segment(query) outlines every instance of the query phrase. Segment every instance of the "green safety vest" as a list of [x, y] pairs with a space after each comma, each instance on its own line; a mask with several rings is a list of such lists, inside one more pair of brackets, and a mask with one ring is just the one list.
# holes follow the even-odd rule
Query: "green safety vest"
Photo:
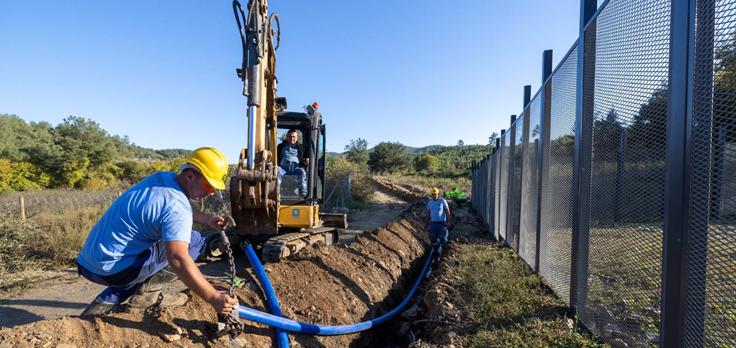
[[446, 197], [452, 199], [466, 199], [467, 197], [465, 194], [458, 189], [456, 188], [455, 190], [448, 192], [445, 193]]

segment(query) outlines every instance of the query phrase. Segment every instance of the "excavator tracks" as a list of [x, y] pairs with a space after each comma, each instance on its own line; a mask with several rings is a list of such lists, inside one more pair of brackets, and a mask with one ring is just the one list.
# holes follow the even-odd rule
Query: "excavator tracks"
[[284, 234], [271, 238], [262, 246], [262, 262], [274, 262], [278, 260], [295, 254], [300, 250], [308, 246], [321, 241], [328, 245], [335, 244], [338, 240], [338, 232], [336, 227], [320, 227], [319, 228], [305, 229], [299, 232], [289, 233]]

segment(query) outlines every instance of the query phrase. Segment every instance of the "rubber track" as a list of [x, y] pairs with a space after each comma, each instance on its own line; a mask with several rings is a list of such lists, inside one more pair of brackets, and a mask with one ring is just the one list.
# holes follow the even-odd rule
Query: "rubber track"
[[337, 229], [333, 227], [318, 227], [320, 228], [309, 229], [302, 232], [286, 233], [269, 239], [263, 246], [262, 253], [262, 258], [263, 262], [273, 262], [278, 261], [282, 256], [282, 249], [288, 249], [287, 245], [291, 242], [305, 238], [314, 235], [337, 231]]

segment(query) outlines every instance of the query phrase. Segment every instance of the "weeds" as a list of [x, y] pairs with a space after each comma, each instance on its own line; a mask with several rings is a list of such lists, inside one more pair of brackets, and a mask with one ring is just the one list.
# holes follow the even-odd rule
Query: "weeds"
[[568, 327], [570, 320], [569, 309], [565, 303], [554, 295], [544, 282], [527, 267], [511, 249], [494, 246], [465, 244], [459, 246], [458, 275], [460, 279], [459, 284], [467, 293], [465, 300], [468, 316], [465, 328], [470, 333], [466, 336], [465, 345], [469, 347], [607, 347], [598, 343], [587, 334]]
[[34, 287], [50, 276], [42, 271], [52, 271], [72, 267], [76, 264], [76, 258], [90, 230], [105, 211], [108, 206], [98, 205], [80, 207], [72, 205], [65, 207], [57, 206], [53, 209], [39, 210], [27, 218], [25, 222], [21, 222], [19, 215], [12, 215], [6, 210], [0, 210], [0, 289], [5, 293]]

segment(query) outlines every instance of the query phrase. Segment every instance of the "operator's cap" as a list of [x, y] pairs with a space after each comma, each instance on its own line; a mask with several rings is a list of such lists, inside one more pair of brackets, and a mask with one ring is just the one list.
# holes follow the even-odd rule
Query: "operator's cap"
[[432, 195], [437, 194], [439, 194], [439, 190], [435, 187], [431, 190], [431, 193]]
[[228, 172], [228, 166], [226, 158], [220, 151], [210, 147], [201, 147], [191, 152], [185, 159], [187, 163], [195, 166], [205, 178], [211, 186], [219, 190], [224, 190], [225, 188], [224, 180]]

